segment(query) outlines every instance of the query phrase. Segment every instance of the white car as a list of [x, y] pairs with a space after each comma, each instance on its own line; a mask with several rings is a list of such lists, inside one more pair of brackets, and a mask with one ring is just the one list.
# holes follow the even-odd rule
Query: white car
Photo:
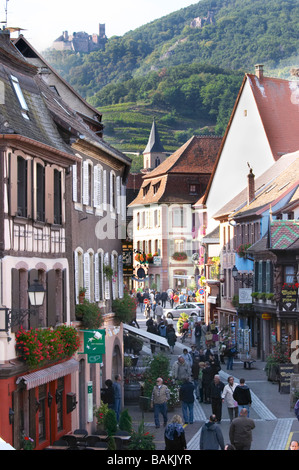
[[190, 302], [185, 302], [178, 305], [173, 309], [172, 310], [168, 310], [163, 314], [167, 318], [179, 318], [181, 314], [181, 313], [185, 313], [189, 315], [190, 316], [197, 316], [201, 318], [203, 321], [204, 315], [204, 304], [202, 303]]

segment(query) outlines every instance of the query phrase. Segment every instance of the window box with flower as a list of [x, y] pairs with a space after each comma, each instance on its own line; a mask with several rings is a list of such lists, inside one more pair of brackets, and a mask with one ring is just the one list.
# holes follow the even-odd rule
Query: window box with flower
[[237, 253], [240, 258], [246, 258], [247, 256], [247, 251], [251, 246], [251, 244], [249, 243], [247, 244], [241, 244], [237, 249]]
[[16, 334], [16, 351], [19, 357], [25, 361], [32, 370], [43, 366], [48, 363], [58, 361], [70, 357], [79, 349], [80, 343], [78, 332], [75, 328], [62, 325], [54, 329], [50, 328], [44, 329], [31, 329], [26, 331], [21, 327], [19, 331]]
[[268, 380], [274, 382], [278, 382], [279, 378], [279, 371], [280, 365], [285, 364], [291, 364], [290, 353], [287, 348], [287, 345], [280, 342], [274, 343], [273, 349], [271, 354], [269, 354], [266, 360], [265, 372], [266, 372]]
[[183, 252], [175, 252], [174, 254], [173, 252], [172, 258], [173, 260], [178, 261], [183, 261], [187, 260], [188, 257], [187, 253]]

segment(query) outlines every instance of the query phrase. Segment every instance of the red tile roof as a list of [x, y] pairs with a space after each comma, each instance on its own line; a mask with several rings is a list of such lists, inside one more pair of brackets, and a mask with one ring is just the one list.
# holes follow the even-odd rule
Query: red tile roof
[[206, 187], [214, 166], [217, 155], [222, 139], [219, 137], [198, 137], [194, 136], [150, 173], [143, 176], [143, 182], [138, 195], [129, 206], [156, 203], [172, 203], [176, 202], [185, 203], [194, 203], [196, 199], [196, 195], [190, 194], [189, 185], [198, 183], [202, 186], [199, 195]]
[[276, 161], [284, 154], [294, 152], [299, 150], [299, 82], [285, 80], [262, 76], [260, 79], [254, 74], [245, 74], [244, 78], [237, 97], [217, 158], [209, 184], [204, 196], [197, 201], [194, 206], [205, 205], [207, 200], [213, 177], [216, 171], [219, 160], [238, 105], [246, 83], [248, 80], [264, 127], [266, 137], [272, 150], [273, 160]]

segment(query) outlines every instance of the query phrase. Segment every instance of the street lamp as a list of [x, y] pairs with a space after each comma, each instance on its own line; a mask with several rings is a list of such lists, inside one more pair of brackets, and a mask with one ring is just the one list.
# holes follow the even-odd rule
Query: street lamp
[[28, 295], [30, 304], [30, 308], [26, 309], [7, 309], [9, 308], [0, 309], [5, 311], [5, 325], [3, 329], [0, 329], [0, 331], [7, 331], [11, 328], [22, 324], [25, 319], [31, 314], [36, 314], [40, 306], [43, 305], [44, 300], [45, 290], [43, 286], [37, 282], [39, 281], [35, 279], [33, 284], [29, 286], [28, 291]]
[[239, 272], [236, 266], [234, 265], [232, 269], [232, 275], [234, 280], [237, 281], [241, 281], [243, 287], [243, 284], [249, 286], [253, 284], [253, 279], [247, 275], [245, 274], [239, 274]]
[[29, 299], [31, 306], [35, 307], [39, 307], [43, 304], [45, 292], [44, 287], [40, 284], [38, 284], [38, 280], [35, 279], [33, 284], [28, 288], [28, 293]]

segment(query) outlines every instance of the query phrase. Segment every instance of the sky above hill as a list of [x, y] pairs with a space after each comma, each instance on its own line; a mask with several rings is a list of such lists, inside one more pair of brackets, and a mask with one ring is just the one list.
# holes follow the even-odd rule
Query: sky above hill
[[[35, 48], [40, 52], [48, 47], [66, 30], [70, 33], [84, 31], [90, 34], [99, 32], [99, 23], [105, 23], [108, 38], [115, 35], [121, 36], [127, 32], [180, 9], [199, 2], [192, 0], [108, 0], [104, 1], [96, 0], [52, 0], [48, 1], [38, 0], [0, 0], [0, 21], [5, 24], [6, 18], [6, 5], [7, 7], [7, 26], [23, 28], [22, 33]], [[11, 36], [16, 38], [16, 32]]]

